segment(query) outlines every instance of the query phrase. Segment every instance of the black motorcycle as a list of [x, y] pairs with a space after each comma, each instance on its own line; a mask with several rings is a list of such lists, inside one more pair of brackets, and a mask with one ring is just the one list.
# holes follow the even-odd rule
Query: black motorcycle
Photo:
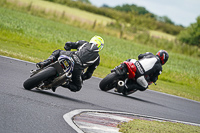
[[[124, 61], [126, 62], [121, 63], [120, 65], [115, 67], [115, 68], [111, 70], [111, 73], [106, 76], [106, 77], [101, 80], [99, 86], [102, 91], [108, 91], [114, 88], [115, 88], [115, 92], [121, 93], [126, 96], [127, 95], [131, 94], [137, 91], [138, 89], [136, 88], [130, 91], [126, 91], [128, 90], [124, 87], [128, 81], [132, 80], [131, 82], [136, 84], [137, 83], [134, 77], [135, 77], [135, 74], [136, 68], [134, 64], [135, 63]], [[149, 85], [153, 83], [154, 82], [151, 82], [149, 77], [147, 74], [145, 77]], [[155, 82], [154, 84], [156, 84]]]
[[25, 89], [30, 90], [34, 88], [42, 90], [46, 90], [51, 89], [54, 91], [56, 90], [54, 89], [63, 84], [68, 84], [73, 81], [71, 80], [73, 68], [74, 68], [74, 62], [72, 58], [65, 55], [61, 55], [56, 62], [52, 63], [49, 65], [41, 69], [31, 70], [31, 76], [25, 81], [23, 85]]

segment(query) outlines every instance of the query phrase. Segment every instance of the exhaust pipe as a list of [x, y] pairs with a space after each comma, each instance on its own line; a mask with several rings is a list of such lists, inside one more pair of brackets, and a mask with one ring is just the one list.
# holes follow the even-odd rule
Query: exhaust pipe
[[124, 81], [120, 80], [119, 82], [118, 80], [117, 87], [117, 91], [120, 93], [122, 93], [124, 89], [124, 85], [125, 85]]
[[50, 87], [58, 86], [65, 82], [67, 78], [67, 77], [64, 73], [62, 76], [58, 77], [53, 80], [52, 84], [50, 84]]

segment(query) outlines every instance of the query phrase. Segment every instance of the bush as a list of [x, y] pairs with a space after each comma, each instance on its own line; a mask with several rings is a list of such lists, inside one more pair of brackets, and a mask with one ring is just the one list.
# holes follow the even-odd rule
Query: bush
[[180, 33], [178, 36], [178, 38], [181, 42], [186, 43], [192, 45], [194, 45], [200, 47], [200, 15], [199, 18], [198, 16], [196, 20], [198, 21], [195, 23], [190, 25], [189, 27], [182, 31]]
[[179, 42], [181, 41], [174, 40], [170, 40], [163, 38], [162, 38], [155, 36], [149, 36], [151, 35], [147, 32], [142, 32], [142, 33], [135, 35], [134, 40], [136, 42], [144, 44], [150, 46], [159, 48], [164, 49], [168, 51], [172, 51], [178, 53], [184, 54], [192, 56], [200, 56], [199, 54], [198, 47], [196, 46], [192, 46], [185, 43]]
[[[72, 7], [76, 8], [90, 12], [108, 17], [116, 20], [117, 21], [128, 23], [134, 25], [132, 26], [137, 26], [147, 28], [153, 30], [159, 30], [164, 32], [167, 33], [175, 35], [179, 34], [179, 33], [183, 28], [183, 27], [168, 23], [164, 22], [158, 21], [156, 19], [152, 14], [147, 12], [145, 8], [144, 10], [141, 6], [139, 9], [139, 6], [137, 11], [133, 10], [126, 12], [120, 11], [113, 8], [100, 7], [100, 8], [97, 7], [90, 4], [81, 2], [82, 1], [64, 0], [47, 0], [45, 1], [49, 1], [66, 5], [70, 7]], [[145, 13], [141, 13], [144, 11], [145, 11]]]

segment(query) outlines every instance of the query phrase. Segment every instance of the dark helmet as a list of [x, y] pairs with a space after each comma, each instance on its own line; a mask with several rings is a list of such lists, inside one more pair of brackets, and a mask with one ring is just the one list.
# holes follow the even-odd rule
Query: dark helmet
[[159, 50], [161, 51], [158, 51], [156, 55], [160, 58], [161, 64], [164, 65], [167, 61], [169, 57], [169, 53], [168, 55], [167, 51], [163, 50]]

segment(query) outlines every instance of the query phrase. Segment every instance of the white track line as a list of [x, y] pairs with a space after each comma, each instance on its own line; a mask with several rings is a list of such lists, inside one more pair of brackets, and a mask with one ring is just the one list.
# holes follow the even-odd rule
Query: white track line
[[[129, 113], [123, 112], [106, 111], [102, 110], [96, 110], [82, 109], [78, 109], [80, 110], [75, 110], [65, 114], [63, 117], [68, 124], [75, 130], [79, 133], [84, 133], [83, 131], [78, 128], [72, 120], [73, 116], [77, 115], [78, 114], [85, 112], [102, 112], [106, 113], [123, 114], [132, 115], [141, 117], [150, 118], [158, 120], [162, 120], [167, 121], [176, 122], [180, 123], [193, 125], [198, 126], [200, 126], [200, 124], [193, 123], [180, 121], [176, 120], [173, 120], [161, 118], [149, 116], [142, 115]], [[163, 94], [166, 95], [167, 95], [179, 98], [188, 100], [190, 101], [200, 103], [197, 101], [192, 100], [177, 96], [173, 95], [160, 92], [159, 92], [152, 90], [147, 90], [150, 91]], [[14, 60], [23, 62], [32, 64], [36, 64], [32, 62], [31, 62], [18, 59], [10, 57], [0, 55], [0, 57], [2, 57]], [[99, 77], [95, 77], [93, 78], [97, 78]], [[99, 79], [101, 79], [100, 77]]]
[[[132, 113], [120, 112], [112, 111], [98, 110], [82, 109], [79, 109], [75, 110], [65, 114], [63, 117], [66, 122], [76, 131], [78, 132], [76, 133], [85, 133], [80, 129], [79, 129], [77, 125], [74, 123], [72, 119], [73, 119], [73, 117], [79, 114], [86, 112], [96, 112], [103, 113], [118, 114], [122, 114], [134, 116], [145, 118], [148, 118], [153, 120], [162, 121], [167, 121], [171, 122], [180, 123], [196, 126], [200, 126], [200, 124], [188, 122], [181, 121], [175, 120], [166, 119], [162, 118], [149, 116], [145, 115], [136, 114]], [[107, 130], [106, 127], [105, 130]]]

